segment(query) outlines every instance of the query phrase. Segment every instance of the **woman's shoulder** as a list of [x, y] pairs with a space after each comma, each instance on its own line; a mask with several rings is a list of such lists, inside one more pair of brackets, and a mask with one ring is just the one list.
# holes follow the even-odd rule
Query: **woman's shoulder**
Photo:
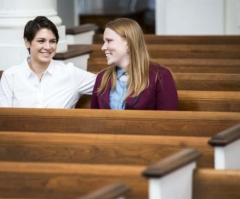
[[97, 75], [98, 78], [102, 78], [102, 77], [108, 69], [109, 68], [104, 68], [106, 69], [101, 70]]
[[172, 72], [165, 66], [154, 62], [151, 62], [150, 65], [150, 73], [155, 73], [153, 74], [159, 73], [163, 74], [167, 73], [168, 74]]
[[26, 65], [25, 60], [24, 62], [20, 63], [22, 64], [14, 65], [8, 68], [3, 71], [5, 75], [8, 74], [9, 75], [20, 72], [26, 68]]

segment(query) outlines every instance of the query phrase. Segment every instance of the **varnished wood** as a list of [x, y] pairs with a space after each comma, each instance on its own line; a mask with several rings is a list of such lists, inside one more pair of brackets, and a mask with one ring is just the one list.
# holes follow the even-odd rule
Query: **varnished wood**
[[175, 79], [176, 86], [178, 90], [189, 90], [208, 91], [240, 91], [240, 74], [231, 74], [211, 73], [173, 73], [173, 75]]
[[205, 169], [198, 169], [194, 172], [193, 179], [193, 199], [224, 199], [228, 198], [235, 199], [239, 199], [240, 197], [240, 193], [239, 189], [240, 185], [240, 170], [225, 170]]
[[[183, 45], [177, 44], [165, 45], [157, 44], [159, 45], [154, 44], [149, 45], [151, 44], [147, 45], [148, 50], [151, 58], [181, 58], [202, 59], [239, 59], [240, 49], [240, 45], [191, 45], [181, 44]], [[93, 58], [99, 57], [100, 58], [104, 58], [105, 56], [104, 52], [102, 51], [101, 50], [102, 45], [97, 44], [93, 44], [92, 47], [93, 51], [90, 53], [90, 57]]]
[[83, 55], [88, 54], [92, 52], [92, 47], [91, 45], [83, 44], [85, 45], [81, 44], [76, 44], [74, 45], [68, 45], [68, 50], [66, 52], [62, 52], [56, 53], [54, 57], [53, 58], [53, 59], [58, 60], [64, 60], [69, 59], [74, 57]]
[[130, 191], [130, 187], [127, 186], [123, 184], [118, 183], [114, 183], [112, 184], [111, 184], [99, 189], [84, 196], [76, 198], [77, 199], [116, 199], [121, 197], [125, 197], [126, 194]]
[[110, 134], [87, 134], [83, 132], [78, 134], [52, 132], [48, 133], [41, 132], [37, 133], [31, 132], [0, 132], [0, 161], [31, 162], [81, 163], [90, 164], [107, 164], [111, 165], [115, 164], [122, 165], [142, 165], [146, 166], [155, 163], [162, 159], [187, 147], [190, 148], [194, 148], [203, 153], [203, 158], [197, 163], [201, 167], [214, 167], [214, 148], [207, 144], [210, 137], [183, 136], [179, 135], [172, 136], [150, 135], [131, 135], [130, 131], [129, 135], [117, 134], [119, 135]]
[[103, 164], [94, 165], [88, 164], [76, 164], [42, 163], [27, 163], [5, 162], [1, 162], [0, 167], [0, 189], [1, 187], [0, 197], [16, 197], [20, 196], [23, 198], [33, 197], [53, 199], [58, 199], [75, 198], [79, 196], [90, 192], [91, 191], [99, 188], [110, 183], [120, 182], [131, 187], [131, 191], [129, 194], [128, 198], [133, 199], [147, 199], [148, 189], [147, 181], [141, 176], [141, 172], [144, 170], [144, 166], [107, 165]]
[[38, 109], [30, 108], [26, 109], [22, 108], [0, 108], [0, 131], [43, 132], [54, 132], [77, 133], [88, 133], [111, 134], [143, 135], [184, 136], [205, 136], [210, 137], [218, 133], [239, 123], [240, 119], [240, 113], [235, 112], [212, 112], [190, 111], [153, 111], [127, 110], [123, 111], [111, 110], [75, 109]]
[[213, 136], [209, 142], [212, 146], [225, 146], [239, 139], [240, 139], [240, 123], [236, 125], [223, 131], [218, 133], [218, 134]]
[[170, 173], [175, 171], [193, 162], [197, 162], [197, 161], [201, 156], [202, 154], [198, 151], [194, 149], [187, 149], [188, 148], [181, 150], [181, 151], [169, 156], [150, 166], [143, 172], [143, 175], [148, 178], [159, 178], [165, 176]]
[[89, 24], [81, 24], [81, 25], [70, 28], [67, 28], [66, 30], [66, 34], [69, 35], [76, 35], [82, 33], [84, 33], [90, 31], [95, 31], [99, 28], [98, 27], [97, 25], [88, 23]]
[[[162, 35], [148, 34], [144, 34], [144, 38], [147, 44], [186, 44], [190, 45], [195, 44], [204, 45], [208, 44], [221, 45], [240, 45], [240, 36], [238, 35], [190, 35], [186, 36], [182, 35]], [[93, 37], [93, 43], [96, 44], [103, 44], [103, 35], [101, 34], [95, 34]]]
[[[236, 59], [230, 59], [232, 60], [226, 59], [152, 59], [152, 61], [167, 67], [168, 68], [173, 72], [176, 73], [225, 73], [236, 74], [240, 73], [240, 60]], [[97, 73], [102, 70], [108, 67], [109, 67], [106, 62], [106, 58], [90, 58], [89, 60], [88, 58], [88, 63], [87, 70], [94, 73]]]

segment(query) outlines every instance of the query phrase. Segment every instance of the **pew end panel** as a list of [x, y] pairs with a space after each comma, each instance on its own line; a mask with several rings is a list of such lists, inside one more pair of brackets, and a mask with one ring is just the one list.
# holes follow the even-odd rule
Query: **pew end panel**
[[195, 150], [191, 149], [185, 149], [172, 155], [149, 167], [143, 172], [144, 176], [149, 179], [149, 199], [166, 199], [164, 198], [173, 199], [191, 199], [192, 195], [192, 175], [193, 171], [196, 167], [196, 161], [201, 157], [201, 153]]
[[240, 147], [240, 123], [236, 125], [221, 132], [220, 132], [211, 138], [208, 143], [214, 147], [214, 159], [215, 169], [240, 169], [240, 159], [239, 155]]

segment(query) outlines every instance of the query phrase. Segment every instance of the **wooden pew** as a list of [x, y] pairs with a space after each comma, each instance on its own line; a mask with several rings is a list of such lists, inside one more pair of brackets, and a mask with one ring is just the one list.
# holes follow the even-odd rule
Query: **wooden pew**
[[0, 167], [0, 186], [1, 190], [0, 194], [0, 198], [17, 198], [20, 196], [23, 198], [39, 198], [58, 199], [75, 198], [88, 193], [105, 185], [117, 182], [120, 182], [132, 188], [127, 198], [132, 199], [146, 199], [148, 192], [147, 181], [141, 176], [141, 172], [144, 170], [144, 166], [109, 165], [103, 164], [94, 165], [86, 164], [74, 164], [52, 163], [33, 163], [1, 162]]
[[[182, 35], [183, 36], [171, 35], [162, 35], [148, 34], [144, 34], [144, 37], [147, 44], [186, 44], [190, 45], [194, 44], [205, 45], [211, 44], [218, 45], [240, 45], [240, 36], [238, 35], [196, 35], [198, 36], [190, 35], [186, 36]], [[93, 44], [103, 44], [103, 34], [94, 34], [93, 37]]]
[[[188, 90], [190, 91], [182, 90], [178, 90], [179, 103], [179, 107], [178, 110], [181, 111], [206, 111], [227, 112], [240, 112], [240, 103], [239, 105], [240, 98], [240, 94], [239, 92], [227, 91], [206, 91]], [[89, 109], [91, 106], [91, 96], [89, 95], [83, 95], [79, 100], [76, 106], [77, 109], [84, 109], [82, 108]]]
[[0, 131], [44, 132], [84, 133], [114, 134], [141, 135], [152, 135], [173, 136], [177, 135], [182, 136], [196, 136], [211, 137], [216, 134], [239, 123], [240, 119], [240, 113], [234, 112], [226, 112], [176, 111], [151, 111], [129, 110], [122, 111], [112, 110], [74, 109], [61, 109], [13, 108], [0, 108]]
[[[239, 74], [240, 72], [240, 60], [236, 59], [230, 59], [232, 60], [224, 59], [152, 59], [152, 61], [158, 63], [167, 67], [174, 73], [220, 73]], [[109, 67], [106, 62], [106, 58], [90, 58], [89, 60], [88, 58], [88, 63], [87, 70], [96, 73], [108, 67]]]
[[[240, 46], [238, 45], [191, 45], [181, 44], [183, 45], [175, 44], [168, 45], [154, 44], [150, 44], [152, 45], [147, 45], [148, 50], [151, 58], [181, 58], [202, 59], [239, 59], [240, 50]], [[104, 53], [101, 49], [102, 45], [97, 44], [93, 44], [92, 47], [93, 51], [90, 54], [90, 58], [105, 58], [105, 54]]]
[[[238, 155], [240, 143], [240, 123], [214, 135], [210, 138], [206, 136], [183, 136], [176, 134], [173, 136], [151, 135], [144, 135], [134, 134], [126, 129], [129, 135], [121, 134], [114, 135], [112, 134], [81, 133], [77, 134], [67, 133], [47, 132], [0, 132], [0, 161], [31, 162], [81, 163], [98, 164], [149, 165], [183, 148], [194, 148], [201, 152], [204, 156], [199, 162], [199, 167], [213, 167], [213, 159], [215, 169], [236, 169], [240, 168], [240, 159]], [[213, 144], [215, 153], [213, 157], [213, 149], [207, 143]]]
[[154, 163], [184, 148], [194, 148], [200, 151], [204, 154], [203, 158], [199, 161], [199, 166], [213, 168], [214, 166], [214, 148], [207, 144], [210, 137], [198, 136], [183, 136], [175, 134], [174, 136], [148, 135], [139, 135], [137, 134], [131, 135], [131, 131], [125, 130], [130, 135], [118, 134], [116, 135], [112, 134], [80, 133], [76, 134], [68, 133], [61, 133], [53, 132], [49, 133], [39, 132], [38, 133], [32, 132], [0, 132], [0, 161], [29, 162], [70, 163], [95, 164], [122, 165], [141, 165], [146, 166]]
[[240, 91], [240, 74], [231, 74], [211, 73], [173, 73], [174, 79], [175, 77], [176, 86], [178, 90], [190, 90], [209, 91]]
[[240, 167], [240, 160], [239, 156], [240, 146], [240, 123], [232, 127], [224, 130], [215, 135], [209, 140], [209, 144], [213, 146], [214, 148], [214, 155], [215, 161], [214, 159], [215, 164], [214, 168], [217, 169], [239, 169]]
[[224, 198], [238, 199], [240, 196], [239, 187], [240, 183], [240, 170], [220, 170], [200, 168], [196, 169], [195, 165], [200, 155], [198, 151], [188, 149], [182, 151], [164, 159], [155, 164], [148, 167], [143, 173], [144, 176], [149, 179], [149, 199], [165, 199], [163, 198], [174, 199], [176, 198], [181, 199], [226, 199]]

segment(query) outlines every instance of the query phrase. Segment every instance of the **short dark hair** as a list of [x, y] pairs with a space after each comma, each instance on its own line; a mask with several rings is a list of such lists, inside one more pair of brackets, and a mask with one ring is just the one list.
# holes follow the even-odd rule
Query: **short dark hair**
[[45, 28], [46, 28], [52, 31], [56, 38], [56, 41], [58, 44], [59, 36], [57, 28], [53, 22], [46, 17], [44, 16], [38, 16], [33, 20], [28, 21], [26, 25], [25, 25], [23, 37], [27, 39], [27, 41], [32, 42], [38, 30]]

